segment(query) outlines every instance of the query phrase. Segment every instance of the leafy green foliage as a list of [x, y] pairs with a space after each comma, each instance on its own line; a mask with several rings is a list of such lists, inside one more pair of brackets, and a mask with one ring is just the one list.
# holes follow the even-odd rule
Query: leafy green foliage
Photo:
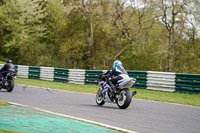
[[38, 45], [38, 44], [45, 34], [46, 29], [43, 23], [42, 24], [42, 19], [44, 19], [46, 15], [45, 11], [42, 6], [43, 5], [39, 3], [39, 0], [9, 0], [2, 6], [1, 7], [2, 13], [0, 16], [1, 21], [4, 32], [3, 42], [4, 46], [2, 48], [6, 50], [4, 51], [8, 56], [8, 57], [12, 56], [10, 54], [16, 55], [14, 59], [19, 61], [17, 62], [20, 63], [24, 63], [29, 64], [33, 60], [32, 64], [36, 64], [38, 62], [34, 62], [33, 58], [37, 58], [38, 54], [37, 47], [34, 46]]
[[[174, 15], [176, 21], [173, 21], [174, 27], [172, 25], [172, 16], [166, 12], [167, 20], [163, 19], [163, 10], [166, 5], [162, 5], [161, 0], [147, 1], [143, 1], [145, 6], [141, 7], [132, 1], [132, 3], [112, 0], [111, 1], [103, 0], [99, 1], [85, 0], [63, 0], [63, 3], [59, 0], [50, 0], [46, 1], [36, 0], [2, 0], [0, 3], [0, 59], [3, 60], [10, 58], [17, 64], [27, 65], [48, 66], [69, 68], [92, 69], [108, 69], [112, 66], [112, 62], [117, 59], [122, 60], [125, 68], [131, 70], [141, 70], [164, 71], [168, 71], [170, 66], [170, 71], [176, 72], [193, 73], [200, 73], [200, 54], [199, 18], [198, 20], [200, 2], [193, 0], [186, 3], [182, 3], [185, 10], [179, 9], [179, 4], [174, 3], [176, 6], [168, 8], [178, 12], [178, 14]], [[195, 7], [190, 9], [191, 4]], [[192, 15], [195, 17], [188, 17]], [[169, 38], [170, 36], [174, 38]]]

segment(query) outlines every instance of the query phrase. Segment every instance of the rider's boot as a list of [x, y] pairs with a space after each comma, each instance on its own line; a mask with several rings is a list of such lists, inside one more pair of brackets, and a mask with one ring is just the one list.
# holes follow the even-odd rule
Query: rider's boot
[[117, 90], [114, 84], [110, 81], [109, 80], [109, 84], [112, 90], [111, 91], [111, 95], [114, 96], [114, 94], [115, 94]]

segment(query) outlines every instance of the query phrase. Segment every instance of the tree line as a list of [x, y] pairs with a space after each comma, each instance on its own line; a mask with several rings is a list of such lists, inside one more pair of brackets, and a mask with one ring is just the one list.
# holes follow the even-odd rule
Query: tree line
[[122, 61], [124, 67], [128, 70], [139, 70], [162, 71], [190, 73], [200, 73], [200, 8], [200, 0], [109, 0], [0, 0], [0, 61], [9, 58], [16, 64], [38, 66], [49, 66], [66, 68], [93, 69], [110, 69], [114, 60], [118, 59]]

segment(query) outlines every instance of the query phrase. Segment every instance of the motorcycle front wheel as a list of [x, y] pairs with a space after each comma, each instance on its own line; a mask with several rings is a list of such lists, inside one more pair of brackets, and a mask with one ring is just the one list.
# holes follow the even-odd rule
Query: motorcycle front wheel
[[102, 94], [100, 89], [99, 89], [96, 95], [96, 101], [97, 105], [101, 106], [105, 103], [104, 100], [103, 94]]
[[8, 85], [9, 84], [6, 88], [7, 93], [8, 92], [12, 92], [14, 87], [14, 80], [12, 79], [8, 81]]
[[124, 88], [124, 90], [123, 88], [117, 97], [117, 101], [116, 99], [117, 104], [120, 109], [126, 109], [130, 104], [132, 99], [132, 95], [131, 91], [127, 88]]

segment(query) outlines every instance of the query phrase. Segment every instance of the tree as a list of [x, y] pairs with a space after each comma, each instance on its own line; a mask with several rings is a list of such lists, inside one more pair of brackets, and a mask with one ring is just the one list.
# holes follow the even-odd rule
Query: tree
[[174, 63], [175, 65], [176, 71], [192, 73], [194, 71], [199, 72], [198, 67], [199, 69], [200, 63], [200, 59], [199, 61], [200, 55], [200, 50], [199, 52], [200, 47], [199, 42], [199, 32], [198, 27], [200, 26], [200, 22], [198, 20], [199, 8], [200, 2], [195, 0], [189, 0], [187, 1], [187, 5], [186, 7], [181, 14], [180, 16], [179, 14], [179, 18], [178, 25], [179, 23], [179, 28], [177, 31], [179, 39], [177, 44], [175, 48], [175, 59]]
[[68, 12], [64, 6], [60, 1], [61, 0], [48, 0], [45, 5], [46, 9], [45, 12], [48, 14], [45, 19], [46, 29], [47, 27], [46, 34], [44, 41], [45, 45], [48, 50], [44, 50], [43, 52], [42, 59], [44, 63], [44, 64], [48, 64], [49, 66], [53, 66], [58, 67], [58, 66], [62, 67], [66, 67], [66, 58], [65, 60], [66, 54], [64, 54], [62, 53], [66, 50], [61, 46], [65, 39], [67, 31], [66, 29], [67, 25], [67, 14]]
[[6, 58], [10, 58], [19, 64], [72, 68], [91, 69], [108, 69], [112, 66], [112, 62], [117, 59], [122, 60], [126, 69], [137, 70], [150, 70], [163, 71], [186, 72], [195, 73], [199, 72], [200, 60], [200, 25], [200, 8], [199, 10], [200, 2], [196, 0], [108, 0], [21, 0], [0, 0], [0, 59]]
[[168, 39], [167, 62], [167, 66], [166, 70], [169, 71], [173, 71], [173, 66], [172, 68], [173, 63], [174, 49], [176, 42], [175, 38], [177, 23], [179, 19], [178, 20], [178, 16], [182, 13], [185, 8], [187, 4], [186, 1], [182, 0], [156, 0], [158, 11], [160, 15], [161, 20], [165, 26], [166, 29], [168, 33], [167, 35]]
[[[46, 16], [45, 11], [45, 9], [43, 9], [43, 4], [39, 1], [41, 0], [8, 0], [2, 7], [1, 5], [1, 10], [3, 11], [0, 16], [2, 20], [2, 26], [5, 32], [4, 33], [4, 37], [3, 41], [4, 45], [3, 48], [7, 49], [6, 50], [7, 55], [10, 56], [17, 57], [14, 59], [18, 60], [18, 63], [27, 63], [36, 64], [36, 59], [38, 56], [38, 51], [37, 46], [39, 45], [40, 41], [46, 33], [45, 32], [46, 29], [42, 21]], [[26, 58], [22, 57], [26, 56]], [[31, 59], [35, 58], [35, 60]]]

